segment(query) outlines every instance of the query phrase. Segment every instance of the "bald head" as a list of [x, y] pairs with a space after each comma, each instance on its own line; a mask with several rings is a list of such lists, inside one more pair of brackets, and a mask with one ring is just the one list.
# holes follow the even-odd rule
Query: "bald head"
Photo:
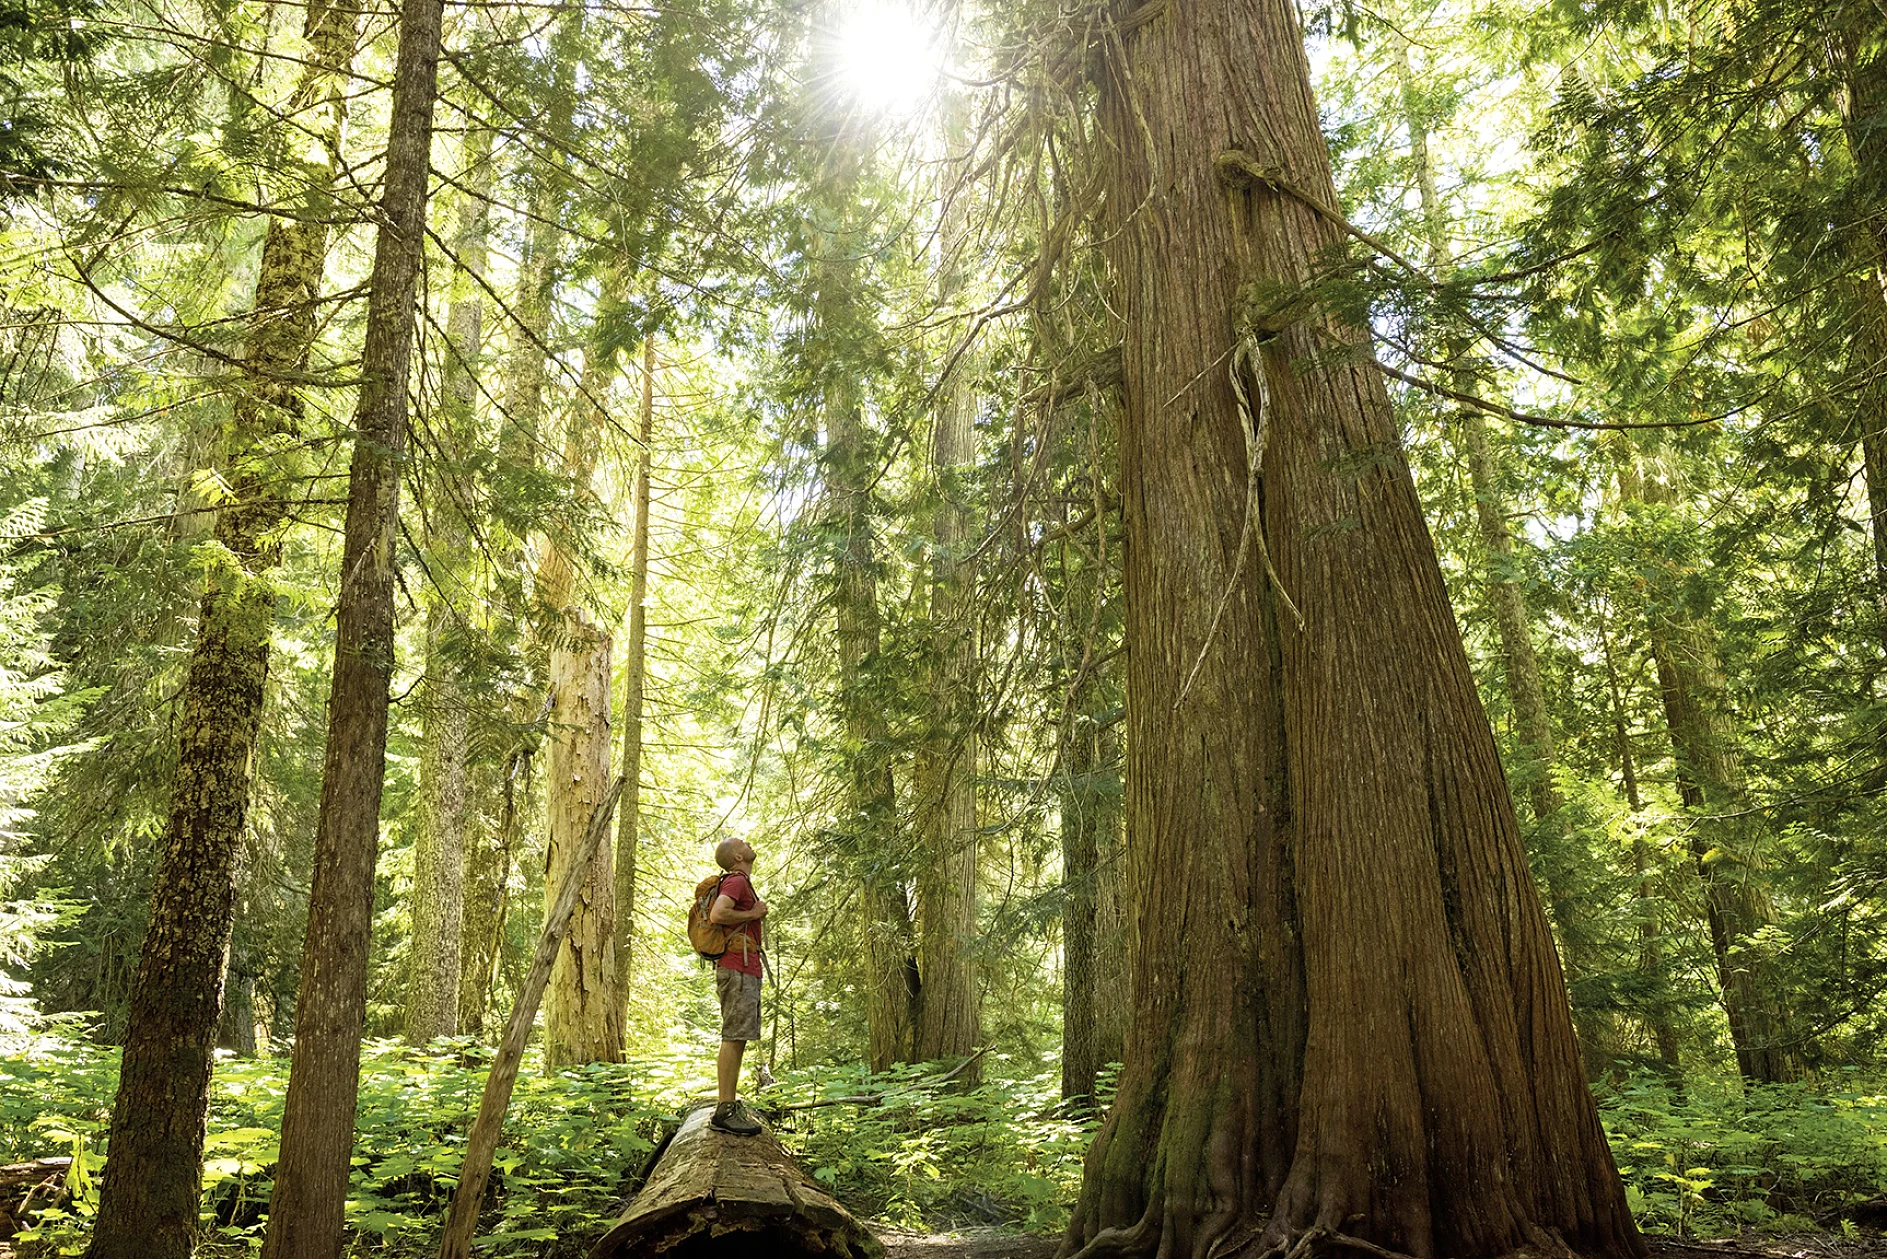
[[732, 837], [721, 840], [717, 845], [715, 851], [715, 860], [722, 869], [731, 871], [740, 866], [751, 866], [755, 857], [754, 849], [746, 841]]

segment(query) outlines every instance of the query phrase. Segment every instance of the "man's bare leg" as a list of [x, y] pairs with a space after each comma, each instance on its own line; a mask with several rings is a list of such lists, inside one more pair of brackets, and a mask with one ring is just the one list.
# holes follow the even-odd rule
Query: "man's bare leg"
[[722, 1104], [732, 1103], [737, 1097], [738, 1079], [746, 1042], [737, 1040], [722, 1040], [717, 1058], [717, 1069], [718, 1101]]

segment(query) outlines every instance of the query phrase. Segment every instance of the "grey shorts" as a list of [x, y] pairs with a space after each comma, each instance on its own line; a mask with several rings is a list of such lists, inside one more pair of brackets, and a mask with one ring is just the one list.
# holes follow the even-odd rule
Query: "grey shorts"
[[724, 967], [716, 967], [716, 982], [722, 1015], [721, 1039], [725, 1041], [753, 1041], [761, 1038], [761, 976], [747, 974]]

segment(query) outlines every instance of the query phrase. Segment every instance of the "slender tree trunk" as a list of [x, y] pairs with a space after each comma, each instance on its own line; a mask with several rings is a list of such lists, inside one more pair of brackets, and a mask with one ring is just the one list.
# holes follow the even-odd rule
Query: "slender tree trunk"
[[459, 460], [474, 447], [484, 300], [480, 285], [486, 265], [492, 139], [490, 130], [477, 129], [467, 139], [464, 176], [469, 188], [460, 205], [443, 377], [444, 421], [437, 438], [447, 455], [428, 528], [431, 579], [427, 588], [426, 656], [420, 777], [421, 823], [416, 845], [407, 1018], [407, 1040], [416, 1044], [459, 1032], [468, 829], [471, 816], [469, 765], [470, 698], [449, 639], [463, 628], [464, 616], [454, 605], [453, 595], [466, 570], [461, 558], [467, 547], [463, 496], [453, 491]]
[[[1651, 879], [1653, 861], [1648, 842], [1640, 835], [1633, 837], [1633, 862], [1638, 881], [1634, 894], [1640, 925], [1639, 969], [1647, 994], [1645, 1019], [1667, 1078], [1674, 1084], [1683, 1080], [1677, 1033], [1671, 1020], [1669, 1000], [1670, 986], [1663, 955], [1663, 941], [1658, 919], [1658, 900]], [[1602, 617], [1600, 630], [1623, 787], [1631, 815], [1635, 818], [1644, 811], [1621, 685], [1609, 632]]]
[[409, 969], [406, 1039], [415, 1045], [458, 1033], [464, 895], [464, 836], [468, 815], [468, 774], [466, 758], [470, 715], [456, 664], [441, 644], [450, 629], [454, 614], [436, 591], [426, 617], [426, 674], [420, 767], [421, 814], [412, 895], [412, 947]]
[[836, 603], [841, 721], [849, 742], [849, 819], [865, 870], [861, 894], [864, 911], [868, 1059], [874, 1071], [912, 1059], [918, 983], [911, 914], [900, 867], [890, 859], [897, 823], [894, 785], [886, 751], [887, 731], [882, 706], [871, 690], [880, 650], [880, 623], [868, 490], [875, 468], [860, 409], [847, 384], [833, 384], [827, 394], [827, 478], [836, 527], [843, 539]]
[[584, 882], [553, 969], [546, 997], [545, 1067], [552, 1070], [569, 1065], [622, 1061], [623, 1026], [616, 970], [613, 860], [609, 844], [598, 845], [584, 866], [572, 869], [572, 855], [589, 832], [608, 789], [609, 751], [610, 639], [574, 608], [566, 616], [551, 655], [552, 712], [549, 763], [550, 836], [546, 883], [547, 905], [554, 905], [568, 879]]
[[1880, 23], [1864, 8], [1827, 10], [1847, 22], [1826, 34], [1832, 72], [1840, 86], [1837, 101], [1857, 180], [1873, 212], [1865, 216], [1865, 226], [1852, 232], [1859, 272], [1843, 295], [1854, 304], [1862, 327], [1854, 342], [1863, 359], [1856, 366], [1865, 378], [1858, 394], [1859, 425], [1875, 564], [1876, 601], [1887, 635], [1887, 123], [1887, 41], [1880, 36]]
[[[242, 381], [232, 409], [225, 471], [234, 502], [215, 516], [219, 560], [200, 605], [197, 635], [182, 687], [179, 758], [153, 891], [152, 910], [130, 996], [122, 1067], [109, 1138], [110, 1163], [88, 1252], [95, 1259], [185, 1259], [196, 1236], [214, 1035], [220, 1014], [235, 902], [238, 856], [250, 792], [253, 755], [263, 707], [275, 599], [271, 571], [279, 562], [292, 488], [275, 453], [281, 438], [297, 433], [304, 409], [296, 378], [309, 366], [328, 235], [318, 211], [308, 221], [275, 214], [267, 222]], [[338, 167], [346, 98], [337, 84], [354, 55], [357, 11], [316, 1], [308, 7], [304, 31], [310, 50], [290, 105], [312, 121], [330, 180]]]
[[1073, 664], [1059, 684], [1064, 692], [1064, 713], [1059, 731], [1061, 780], [1058, 786], [1064, 886], [1063, 1098], [1092, 1098], [1099, 1068], [1120, 1055], [1122, 1006], [1119, 977], [1124, 970], [1119, 917], [1119, 779], [1112, 752], [1111, 728], [1100, 710], [1103, 692], [1101, 610], [1108, 574], [1105, 539], [1110, 524], [1097, 496], [1094, 520], [1095, 547], [1064, 543], [1060, 566], [1064, 578], [1066, 617], [1055, 630]]
[[654, 388], [656, 361], [654, 336], [650, 335], [644, 344], [637, 464], [634, 486], [635, 522], [625, 665], [622, 772], [625, 782], [616, 842], [617, 963], [622, 995], [619, 1003], [626, 1012], [631, 991], [637, 863], [641, 826], [641, 771], [646, 671], [646, 605], [649, 564]]
[[[1704, 812], [1690, 830], [1690, 848], [1705, 895], [1706, 916], [1724, 1008], [1740, 1073], [1751, 1082], [1792, 1081], [1798, 1073], [1791, 1049], [1782, 983], [1773, 958], [1755, 937], [1776, 920], [1757, 853], [1760, 839], [1747, 812], [1747, 786], [1714, 636], [1706, 618], [1682, 606], [1673, 573], [1646, 608], [1649, 636], [1677, 773], [1680, 797], [1686, 808]], [[1631, 455], [1619, 464], [1619, 489], [1625, 501], [1668, 509], [1677, 497], [1669, 484], [1645, 478]]]
[[483, 1037], [485, 1016], [501, 959], [513, 856], [521, 840], [520, 796], [529, 796], [531, 752], [520, 746], [507, 757], [500, 774], [498, 823], [489, 843], [475, 844], [469, 852], [466, 872], [467, 928], [462, 956], [460, 984], [460, 1027], [464, 1034]]
[[932, 728], [914, 768], [918, 828], [919, 993], [914, 1056], [920, 1062], [971, 1054], [980, 1036], [980, 1003], [973, 954], [976, 931], [978, 852], [976, 786], [978, 697], [973, 564], [962, 554], [973, 542], [964, 479], [974, 460], [974, 394], [961, 364], [957, 381], [948, 388], [933, 428], [932, 471], [939, 496], [932, 529], [933, 555], [930, 603]]
[[1321, 1240], [1338, 1254], [1366, 1245], [1417, 1257], [1472, 1259], [1564, 1246], [1587, 1256], [1643, 1254], [1580, 1064], [1562, 978], [1499, 763], [1379, 376], [1333, 353], [1362, 334], [1283, 297], [1344, 241], [1294, 5], [1284, 0], [1215, 0], [1139, 9], [1108, 38], [1099, 92], [1109, 175], [1105, 240], [1124, 328], [1121, 476], [1125, 503], [1132, 1011], [1119, 1096], [1091, 1151], [1067, 1246], [1092, 1256], [1258, 1254]]
[[372, 273], [344, 534], [326, 756], [297, 1010], [294, 1051], [263, 1259], [336, 1259], [341, 1250], [354, 1127], [391, 678], [395, 661], [394, 552], [418, 273], [424, 254], [425, 210], [443, 9], [442, 0], [416, 0], [401, 7], [381, 211]]
[[[1537, 830], [1547, 827], [1565, 804], [1554, 777], [1558, 754], [1538, 661], [1531, 639], [1531, 615], [1518, 570], [1504, 490], [1505, 478], [1482, 412], [1465, 405], [1451, 417], [1453, 443], [1467, 464], [1481, 549], [1480, 562], [1488, 606], [1496, 625], [1508, 695], [1520, 744], [1524, 790]], [[1428, 148], [1426, 124], [1406, 41], [1397, 40], [1397, 65], [1432, 265], [1443, 276], [1454, 269], [1447, 214], [1441, 200]], [[1543, 869], [1548, 910], [1569, 984], [1576, 984], [1586, 971], [1580, 946], [1585, 934], [1579, 922], [1577, 899], [1551, 846], [1536, 841], [1536, 860]], [[1459, 392], [1474, 394], [1480, 388], [1457, 346], [1442, 350], [1457, 365], [1451, 384]], [[1588, 1029], [1581, 1042], [1589, 1075], [1596, 1073], [1606, 1056], [1595, 1042], [1605, 1039]]]

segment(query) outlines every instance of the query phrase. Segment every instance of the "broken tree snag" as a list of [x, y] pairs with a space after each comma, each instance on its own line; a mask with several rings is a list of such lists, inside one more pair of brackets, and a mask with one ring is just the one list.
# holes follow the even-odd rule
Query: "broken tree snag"
[[883, 1247], [846, 1209], [817, 1186], [780, 1146], [770, 1130], [748, 1138], [723, 1133], [709, 1126], [711, 1106], [692, 1111], [660, 1157], [648, 1181], [615, 1226], [593, 1248], [588, 1259], [709, 1259], [713, 1256], [765, 1255], [769, 1259], [800, 1259], [803, 1255], [835, 1259], [878, 1259]]

